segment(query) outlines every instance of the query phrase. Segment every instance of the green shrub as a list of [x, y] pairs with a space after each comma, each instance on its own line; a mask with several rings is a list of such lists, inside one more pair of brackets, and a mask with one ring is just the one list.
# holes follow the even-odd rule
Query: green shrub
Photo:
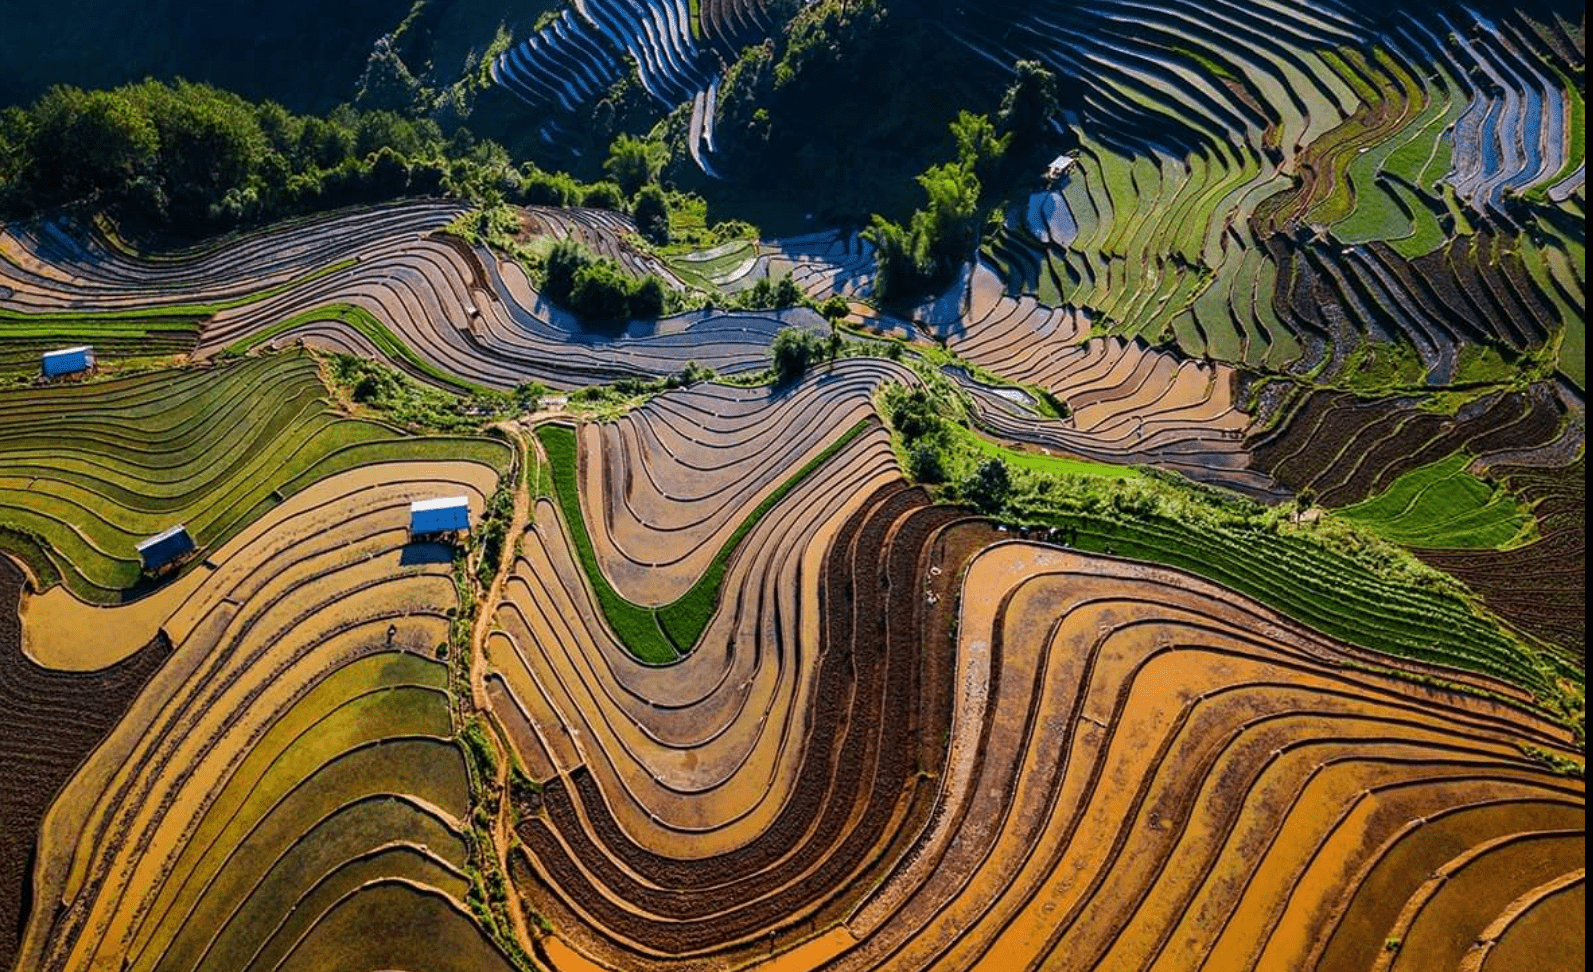
[[1000, 513], [1006, 506], [1012, 490], [1012, 478], [1006, 463], [997, 457], [985, 461], [978, 466], [970, 477], [960, 485], [960, 495], [981, 511], [992, 515]]
[[650, 184], [642, 187], [634, 196], [632, 207], [633, 218], [641, 235], [650, 242], [659, 246], [667, 246], [671, 240], [670, 208], [666, 195], [658, 186]]
[[628, 313], [631, 288], [631, 282], [616, 265], [609, 261], [593, 261], [576, 271], [568, 306], [581, 318], [592, 321], [610, 321], [622, 318]]
[[945, 480], [945, 471], [940, 449], [931, 441], [920, 441], [911, 447], [909, 452], [908, 471], [911, 478], [917, 482], [937, 485]]
[[803, 375], [810, 363], [823, 359], [825, 350], [823, 341], [817, 334], [805, 328], [789, 327], [780, 330], [774, 337], [771, 348], [774, 369], [778, 380], [783, 383], [795, 381]]
[[623, 211], [624, 200], [626, 196], [617, 184], [605, 181], [589, 185], [584, 190], [581, 197], [581, 205], [587, 207]]
[[607, 159], [604, 163], [604, 172], [626, 197], [633, 196], [644, 186], [654, 182], [668, 157], [668, 149], [663, 143], [646, 140], [622, 133], [612, 142]]

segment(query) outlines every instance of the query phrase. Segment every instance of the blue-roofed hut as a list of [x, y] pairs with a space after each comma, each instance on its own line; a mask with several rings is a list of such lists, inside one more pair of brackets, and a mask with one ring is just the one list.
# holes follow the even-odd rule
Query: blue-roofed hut
[[92, 346], [79, 346], [47, 352], [42, 356], [42, 372], [47, 377], [53, 377], [86, 371], [94, 367], [95, 360]]
[[147, 539], [136, 546], [145, 570], [157, 571], [173, 563], [196, 548], [184, 525], [180, 524]]
[[410, 507], [410, 533], [415, 536], [419, 536], [469, 530], [470, 526], [468, 498], [462, 496], [413, 501]]

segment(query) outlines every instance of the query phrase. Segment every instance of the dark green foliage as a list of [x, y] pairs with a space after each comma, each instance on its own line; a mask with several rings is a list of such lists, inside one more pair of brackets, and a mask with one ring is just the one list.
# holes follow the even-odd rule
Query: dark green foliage
[[1005, 462], [998, 458], [993, 458], [981, 463], [961, 486], [961, 496], [981, 511], [992, 515], [1001, 512], [1006, 505], [1012, 489], [1011, 475]]
[[664, 315], [668, 296], [662, 282], [657, 276], [647, 276], [633, 283], [627, 297], [629, 316], [634, 319], [655, 318]]
[[671, 242], [670, 214], [668, 201], [663, 191], [657, 185], [645, 185], [636, 193], [632, 206], [632, 216], [641, 235], [654, 245], [665, 246]]
[[598, 182], [586, 187], [583, 191], [580, 202], [582, 206], [593, 208], [600, 208], [618, 211], [623, 211], [625, 196], [618, 185], [612, 182]]
[[628, 313], [631, 281], [613, 261], [594, 259], [576, 271], [568, 307], [583, 319], [595, 321], [610, 321], [624, 317]]
[[[945, 397], [945, 389], [934, 390], [923, 384], [910, 386], [893, 383], [883, 389], [880, 401], [882, 415], [905, 447], [905, 470], [914, 481], [929, 484], [944, 483], [954, 471], [947, 460], [956, 447], [947, 424], [959, 411]], [[900, 348], [893, 341], [890, 347]]]
[[908, 454], [908, 473], [913, 480], [920, 483], [937, 484], [943, 482], [946, 477], [940, 450], [935, 443], [926, 440], [918, 442], [911, 447]]
[[517, 201], [526, 205], [568, 206], [577, 205], [581, 201], [582, 187], [574, 177], [564, 172], [548, 172], [528, 163], [521, 170], [519, 191]]
[[479, 780], [491, 780], [496, 777], [497, 761], [496, 750], [479, 721], [471, 720], [459, 735], [472, 769]]
[[667, 294], [661, 281], [655, 277], [634, 278], [626, 274], [617, 262], [597, 256], [575, 240], [561, 240], [552, 246], [543, 264], [542, 294], [555, 303], [567, 308], [586, 321], [597, 323], [620, 321], [629, 318], [649, 318], [663, 315], [667, 304]]
[[1051, 124], [1060, 109], [1056, 78], [1040, 61], [1020, 60], [1014, 64], [1015, 79], [1005, 92], [998, 117], [1000, 130], [1014, 139], [1016, 151], [1021, 155], [1050, 137]]
[[905, 304], [947, 283], [959, 266], [971, 256], [978, 242], [982, 222], [980, 207], [983, 188], [979, 173], [993, 171], [1002, 164], [1011, 135], [998, 135], [988, 117], [961, 111], [950, 127], [958, 146], [958, 161], [933, 165], [916, 178], [926, 197], [925, 206], [912, 214], [905, 226], [876, 213], [864, 235], [875, 245], [877, 266], [876, 294], [883, 302]]
[[68, 87], [53, 87], [34, 107], [31, 137], [24, 147], [28, 159], [18, 172], [46, 196], [62, 198], [123, 190], [134, 181], [153, 170], [160, 147], [160, 135], [144, 108], [112, 92], [88, 92]]
[[822, 315], [833, 324], [842, 320], [850, 313], [850, 307], [847, 298], [840, 294], [833, 294], [823, 302], [820, 308]]
[[715, 135], [727, 182], [716, 184], [715, 198], [766, 227], [783, 233], [804, 225], [861, 224], [873, 212], [902, 213], [914, 205], [911, 178], [939, 150], [946, 124], [970, 93], [967, 75], [942, 68], [954, 46], [938, 17], [922, 14], [910, 5], [887, 5], [875, 0], [820, 0], [806, 5], [764, 44], [745, 48], [720, 85]]
[[821, 360], [825, 354], [825, 344], [817, 334], [804, 328], [788, 327], [777, 332], [771, 346], [773, 365], [778, 380], [783, 383], [794, 381], [803, 375], [810, 363]]
[[7, 111], [0, 126], [0, 205], [20, 215], [79, 200], [91, 200], [130, 220], [195, 235], [338, 206], [418, 194], [452, 193], [486, 203], [519, 193], [520, 178], [501, 147], [475, 140], [462, 130], [446, 140], [434, 122], [408, 119], [391, 111], [362, 112], [343, 106], [326, 118], [299, 117], [272, 103], [258, 105], [208, 85], [146, 81], [108, 91], [86, 91], [65, 85], [52, 88], [28, 109]]
[[401, 21], [415, 0], [275, 0], [267, 5], [253, 0], [149, 0], [139, 3], [108, 3], [103, 0], [55, 0], [0, 4], [0, 103], [24, 103], [40, 96], [51, 85], [64, 80], [89, 88], [106, 88], [147, 78], [185, 78], [235, 91], [251, 99], [271, 99], [303, 112], [324, 112], [351, 96], [377, 37]]
[[989, 182], [996, 174], [996, 169], [1004, 158], [1014, 137], [1012, 132], [998, 132], [997, 128], [988, 115], [977, 114], [964, 110], [950, 123], [950, 130], [956, 142], [959, 161], [965, 166], [969, 167], [982, 182]]
[[554, 243], [545, 259], [541, 287], [543, 296], [561, 306], [569, 306], [577, 273], [594, 259], [590, 251], [575, 240], [565, 239]]
[[539, 405], [541, 399], [547, 395], [549, 390], [546, 385], [538, 381], [533, 381], [516, 386], [512, 395], [516, 405], [521, 410], [527, 412], [534, 411]]
[[626, 197], [633, 196], [644, 186], [655, 182], [668, 156], [668, 149], [661, 143], [642, 139], [626, 134], [621, 134], [612, 143], [608, 157], [604, 164], [604, 171]]
[[736, 296], [733, 305], [741, 309], [756, 310], [770, 310], [794, 307], [808, 303], [808, 299], [788, 274], [772, 281], [768, 277], [758, 279], [754, 285]]
[[910, 444], [941, 431], [942, 421], [940, 410], [924, 387], [915, 387], [909, 391], [905, 390], [888, 396], [887, 405], [890, 424]]

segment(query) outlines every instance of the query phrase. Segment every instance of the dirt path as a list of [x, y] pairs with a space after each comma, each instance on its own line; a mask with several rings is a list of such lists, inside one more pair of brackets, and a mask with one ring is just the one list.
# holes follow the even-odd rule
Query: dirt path
[[[474, 711], [484, 715], [483, 724], [488, 727], [500, 752], [493, 788], [498, 810], [492, 825], [491, 840], [500, 873], [506, 876], [510, 873], [508, 855], [514, 839], [510, 792], [510, 770], [513, 750], [504, 731], [493, 716], [485, 681], [487, 662], [485, 648], [493, 627], [494, 609], [502, 594], [503, 585], [512, 572], [520, 537], [526, 528], [530, 516], [532, 487], [518, 482], [515, 487], [512, 517], [492, 584], [481, 597], [471, 638], [470, 687]], [[523, 422], [504, 422], [497, 426], [510, 435], [516, 446], [520, 472], [530, 469], [533, 460], [541, 461], [540, 447]], [[534, 938], [518, 901], [512, 897], [506, 909], [513, 923], [515, 938], [527, 954], [534, 954]]]

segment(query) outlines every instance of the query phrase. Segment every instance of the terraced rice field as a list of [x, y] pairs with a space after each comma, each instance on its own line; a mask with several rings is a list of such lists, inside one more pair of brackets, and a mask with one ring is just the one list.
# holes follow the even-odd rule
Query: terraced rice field
[[333, 406], [314, 359], [301, 352], [252, 359], [211, 370], [160, 371], [99, 383], [0, 394], [0, 527], [32, 539], [34, 575], [60, 582], [73, 596], [96, 603], [118, 603], [146, 590], [135, 545], [145, 538], [182, 523], [202, 550], [217, 547], [285, 498], [338, 471], [388, 460], [459, 456], [502, 462], [504, 446], [485, 440], [443, 437], [417, 438], [376, 422], [350, 419]]
[[[467, 970], [512, 967], [469, 916], [468, 769], [451, 727], [447, 666], [435, 659], [457, 604], [446, 549], [408, 542], [404, 513], [410, 497], [462, 491], [479, 511], [499, 474], [491, 465], [435, 462], [360, 469], [329, 478], [298, 495], [216, 553], [206, 582], [164, 590], [156, 623], [171, 640], [171, 656], [70, 784], [43, 824], [35, 888], [38, 900], [64, 902], [42, 915], [22, 944], [23, 968], [100, 968], [107, 960], [126, 968], [336, 968], [356, 960]], [[100, 609], [107, 657], [134, 651], [141, 622], [116, 623], [130, 608]]]
[[1466, 472], [1471, 458], [1463, 452], [1404, 474], [1383, 494], [1342, 510], [1344, 515], [1401, 544], [1432, 549], [1495, 549], [1517, 545], [1527, 532], [1530, 517], [1507, 489], [1497, 489]]
[[[580, 577], [570, 554], [536, 529], [539, 551], [517, 568], [512, 595], [498, 610], [505, 636], [494, 642], [493, 699], [537, 788], [524, 794], [517, 882], [556, 929], [549, 957], [571, 948], [607, 966], [665, 968], [737, 963], [773, 949], [798, 967], [968, 967], [983, 962], [1066, 960], [1066, 966], [1340, 967], [1326, 957], [1404, 932], [1403, 902], [1426, 902], [1425, 874], [1387, 861], [1422, 854], [1461, 866], [1530, 843], [1535, 867], [1466, 906], [1467, 942], [1537, 885], [1575, 880], [1584, 850], [1582, 788], [1520, 755], [1519, 742], [1563, 747], [1561, 731], [1516, 705], [1361, 671], [1365, 657], [1189, 575], [1025, 543], [989, 543], [989, 528], [924, 506], [899, 486], [838, 496], [846, 522], [810, 583], [830, 577], [825, 626], [750, 650], [722, 617], [689, 661], [698, 671], [639, 669], [597, 631], [574, 629], [572, 619], [596, 620], [582, 590], [550, 591], [547, 576]], [[925, 715], [887, 717], [905, 699], [955, 696], [944, 750]], [[958, 575], [964, 588], [954, 654], [933, 635], [946, 616], [940, 600]], [[851, 693], [824, 691], [831, 664], [853, 667]], [[862, 581], [863, 571], [900, 570], [915, 583]], [[806, 586], [795, 586], [792, 621], [805, 626]], [[829, 837], [831, 815], [851, 814], [851, 832]], [[861, 732], [863, 763], [841, 757]], [[1454, 932], [1451, 915], [1428, 919]]]
[[170, 646], [159, 636], [135, 654], [97, 672], [62, 672], [39, 666], [22, 652], [22, 626], [17, 613], [25, 575], [7, 559], [0, 560], [0, 696], [0, 762], [7, 768], [0, 785], [0, 850], [0, 966], [12, 967], [32, 900], [30, 872], [37, 852], [37, 830], [50, 802], [76, 768], [124, 714], [140, 690], [169, 654]]
[[819, 300], [837, 294], [849, 297], [866, 296], [872, 292], [875, 272], [873, 246], [856, 233], [827, 232], [756, 242], [735, 241], [670, 259], [671, 265], [707, 285], [736, 294], [764, 280], [774, 282], [788, 276], [808, 296]]
[[1071, 414], [1063, 421], [1044, 421], [997, 393], [965, 381], [981, 425], [995, 435], [1094, 460], [1130, 464], [1142, 463], [1172, 469], [1199, 480], [1265, 496], [1273, 487], [1266, 474], [1253, 470], [1242, 437], [1251, 420], [1234, 402], [1235, 374], [1231, 368], [1184, 359], [1178, 355], [1115, 337], [1090, 337], [1090, 320], [1066, 309], [1046, 307], [1029, 297], [1007, 297], [996, 273], [981, 261], [970, 274], [961, 308], [937, 325], [937, 335], [956, 354], [1007, 379], [1046, 390], [1067, 405]]
[[1317, 391], [1303, 398], [1274, 429], [1254, 436], [1248, 444], [1256, 463], [1280, 483], [1296, 491], [1311, 490], [1320, 504], [1345, 507], [1388, 489], [1403, 474], [1463, 449], [1486, 462], [1491, 453], [1527, 450], [1550, 445], [1560, 438], [1565, 407], [1546, 387], [1538, 386], [1527, 391], [1487, 396], [1466, 404], [1453, 417], [1421, 410], [1410, 399], [1363, 399], [1347, 394]]
[[[1112, 333], [1175, 341], [1188, 354], [1299, 372], [1343, 368], [1361, 340], [1397, 340], [1415, 347], [1435, 384], [1454, 381], [1457, 351], [1477, 340], [1521, 351], [1542, 348], [1559, 328], [1581, 329], [1575, 309], [1585, 303], [1585, 262], [1566, 261], [1552, 274], [1538, 268], [1537, 247], [1575, 254], [1544, 228], [1580, 217], [1583, 149], [1580, 132], [1582, 44], [1575, 17], [1522, 10], [1446, 12], [1414, 8], [1387, 13], [1356, 4], [1310, 5], [1104, 2], [1075, 7], [1024, 1], [983, 6], [950, 28], [972, 57], [1000, 73], [1017, 58], [1037, 58], [1058, 74], [1073, 106], [1068, 125], [1082, 144], [1077, 164], [1056, 191], [1008, 210], [1007, 231], [988, 241], [986, 253], [1010, 288], [1082, 310]], [[1529, 214], [1505, 202], [1512, 197], [1537, 200], [1553, 211]], [[1562, 369], [1575, 382], [1584, 369], [1574, 355]]]
[[1510, 550], [1469, 552], [1421, 549], [1422, 558], [1462, 579], [1486, 600], [1491, 609], [1515, 625], [1566, 650], [1579, 659], [1585, 657], [1585, 457], [1568, 466], [1548, 469], [1498, 465], [1489, 471], [1531, 502], [1538, 535], [1532, 542]]
[[598, 255], [619, 263], [627, 271], [637, 276], [656, 275], [674, 290], [683, 286], [663, 260], [638, 250], [631, 240], [638, 232], [634, 223], [628, 216], [608, 210], [583, 207], [555, 207], [536, 206], [523, 208], [519, 213], [523, 232], [532, 237], [576, 240]]
[[[529, 105], [524, 128], [547, 149], [666, 113], [670, 189], [700, 181], [715, 219], [716, 138], [721, 82], [748, 109], [731, 63], [765, 49], [778, 88], [839, 51], [837, 37], [937, 17], [938, 69], [966, 80], [973, 109], [993, 112], [1021, 57], [1055, 73], [1061, 102], [1028, 154], [1076, 161], [1047, 183], [982, 166], [978, 240], [946, 291], [887, 305], [875, 291], [878, 253], [851, 227], [657, 254], [623, 213], [579, 207], [520, 207], [514, 257], [449, 232], [466, 203], [419, 199], [321, 214], [162, 253], [127, 242], [110, 219], [77, 212], [0, 225], [0, 972], [445, 972], [797, 970], [1543, 970], [1585, 966], [1585, 13], [1545, 0], [1519, 8], [1209, 0], [1003, 0], [883, 14], [863, 3], [783, 5], [757, 0], [581, 0], [504, 33], [482, 74]], [[591, 329], [538, 294], [539, 251], [572, 238], [692, 307], [745, 306], [788, 276], [806, 304], [773, 311], [706, 310]], [[329, 379], [361, 364], [324, 351], [386, 362], [449, 404], [451, 436]], [[145, 576], [135, 544], [182, 522], [199, 549], [173, 576]], [[469, 531], [411, 536], [412, 502], [464, 496]], [[92, 342], [99, 367], [61, 381], [37, 376], [42, 351]], [[799, 370], [771, 348], [788, 326], [822, 339]], [[844, 327], [812, 308], [845, 297]]]
[[[409, 202], [360, 213], [302, 221], [259, 232], [237, 248], [136, 258], [116, 253], [103, 260], [116, 272], [111, 282], [67, 270], [0, 290], [0, 314], [6, 315], [8, 332], [28, 336], [16, 359], [36, 358], [40, 332], [54, 341], [97, 342], [111, 329], [131, 326], [116, 314], [133, 314], [132, 323], [143, 335], [149, 314], [179, 318], [197, 357], [210, 358], [228, 349], [303, 341], [314, 346], [376, 356], [431, 383], [510, 388], [534, 379], [560, 389], [630, 377], [655, 377], [677, 373], [690, 361], [727, 373], [765, 368], [771, 338], [783, 325], [821, 327], [818, 316], [807, 312], [702, 312], [634, 324], [618, 338], [586, 332], [566, 313], [541, 299], [520, 265], [438, 233], [461, 209], [453, 203]], [[578, 214], [557, 233], [567, 235], [592, 221]], [[368, 221], [345, 250], [349, 221]], [[541, 226], [549, 217], [530, 211], [526, 219]], [[124, 310], [130, 302], [159, 301], [139, 310]], [[90, 246], [62, 228], [60, 238]], [[171, 350], [158, 342], [149, 350]]]

